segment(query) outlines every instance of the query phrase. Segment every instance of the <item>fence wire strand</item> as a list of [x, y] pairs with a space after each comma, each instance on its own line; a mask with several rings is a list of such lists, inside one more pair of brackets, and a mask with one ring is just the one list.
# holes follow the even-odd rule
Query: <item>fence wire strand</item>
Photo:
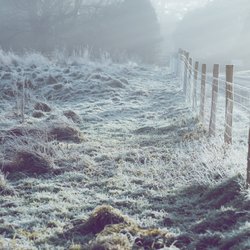
[[[179, 65], [179, 70], [178, 70], [180, 78], [186, 93], [186, 102], [191, 104], [194, 111], [204, 115], [203, 120], [205, 126], [213, 124], [208, 128], [213, 134], [217, 134], [218, 130], [224, 132], [224, 136], [231, 137], [231, 134], [227, 132], [234, 130], [234, 125], [232, 126], [227, 123], [228, 119], [233, 121], [233, 124], [236, 124], [235, 130], [245, 132], [243, 133], [248, 133], [248, 128], [250, 124], [250, 87], [244, 85], [244, 82], [237, 81], [233, 80], [232, 82], [227, 81], [225, 75], [215, 77], [208, 73], [204, 73], [197, 69], [189, 62], [189, 58], [182, 54], [178, 55]], [[231, 101], [234, 106], [232, 113], [228, 110], [228, 106]], [[247, 128], [241, 128], [240, 120], [244, 120]], [[201, 86], [202, 82], [205, 82], [205, 86]], [[216, 119], [216, 126], [214, 119]], [[214, 130], [213, 126], [217, 128]], [[200, 100], [204, 100], [204, 103]], [[224, 118], [226, 114], [227, 118]]]

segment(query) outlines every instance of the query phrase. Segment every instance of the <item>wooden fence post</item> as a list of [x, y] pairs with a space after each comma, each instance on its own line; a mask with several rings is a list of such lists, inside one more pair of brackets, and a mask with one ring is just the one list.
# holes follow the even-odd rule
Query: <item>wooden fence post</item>
[[201, 85], [200, 102], [200, 119], [203, 123], [204, 121], [205, 104], [206, 87], [206, 64], [202, 64], [202, 72]]
[[188, 71], [188, 79], [187, 92], [186, 101], [189, 103], [191, 103], [192, 87], [192, 83], [191, 81], [192, 75], [192, 59], [190, 56], [188, 63], [189, 68]]
[[184, 50], [180, 49], [180, 64], [179, 71], [180, 83], [180, 87], [182, 87], [183, 89], [184, 83], [183, 85], [184, 75]]
[[197, 60], [195, 63], [194, 73], [193, 71], [194, 77], [193, 86], [192, 101], [192, 106], [193, 110], [196, 110], [197, 108], [197, 85], [198, 75], [199, 63]]
[[216, 114], [217, 110], [218, 92], [218, 86], [219, 68], [219, 64], [214, 64], [213, 69], [213, 80], [212, 93], [211, 110], [210, 120], [209, 127], [209, 135], [211, 136], [215, 136], [216, 124]]
[[189, 53], [185, 51], [184, 54], [185, 55], [184, 62], [184, 75], [183, 90], [186, 98], [187, 92], [187, 80], [188, 74], [187, 76], [188, 72], [188, 63]]
[[22, 81], [22, 86], [21, 101], [21, 122], [24, 123], [25, 121], [25, 89], [27, 80], [26, 79]]
[[181, 66], [182, 54], [182, 50], [183, 49], [179, 48], [178, 52], [177, 63], [178, 61], [177, 72], [177, 77], [180, 77], [181, 75]]
[[177, 71], [177, 56], [174, 52], [174, 54], [172, 54], [171, 61], [171, 73], [175, 75], [176, 75]]
[[250, 187], [250, 127], [249, 129], [248, 144], [248, 151], [247, 166], [247, 187]]
[[226, 106], [225, 123], [225, 127], [224, 142], [227, 144], [232, 144], [232, 136], [233, 110], [233, 69], [234, 69], [233, 65], [226, 65]]

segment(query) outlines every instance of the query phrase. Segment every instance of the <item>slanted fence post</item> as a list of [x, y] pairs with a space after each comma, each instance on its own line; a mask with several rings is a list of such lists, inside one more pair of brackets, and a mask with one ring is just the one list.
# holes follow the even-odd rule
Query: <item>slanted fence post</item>
[[250, 128], [249, 128], [248, 143], [248, 151], [247, 166], [247, 187], [250, 187]]
[[182, 53], [182, 49], [180, 49], [178, 50], [177, 61], [177, 77], [180, 77], [181, 75], [181, 67]]
[[232, 144], [232, 135], [233, 117], [233, 69], [234, 69], [233, 65], [226, 65], [226, 106], [225, 111], [226, 109], [225, 120], [225, 125], [224, 142], [227, 144]]
[[177, 53], [179, 52], [175, 53], [175, 77], [178, 77], [179, 75], [179, 53]]
[[192, 75], [192, 64], [193, 62], [191, 57], [190, 56], [188, 63], [188, 83], [187, 90], [188, 92], [186, 97], [186, 101], [189, 103], [191, 103], [192, 87], [192, 81], [191, 83]]
[[170, 72], [172, 75], [173, 71], [173, 55], [172, 55], [170, 56], [169, 57], [169, 66]]
[[177, 73], [177, 55], [175, 54], [173, 54], [171, 58], [171, 64], [172, 72], [175, 76]]
[[184, 92], [184, 82], [185, 66], [185, 57], [186, 55], [184, 50], [181, 50], [181, 54], [180, 56], [181, 60], [180, 69], [180, 78], [181, 86], [179, 87], [182, 87]]
[[193, 74], [194, 76], [193, 85], [192, 100], [192, 106], [193, 110], [196, 110], [197, 108], [197, 84], [198, 76], [199, 62], [197, 61], [196, 60]]
[[27, 80], [25, 79], [24, 78], [22, 82], [22, 86], [21, 101], [21, 122], [24, 123], [25, 121], [25, 89]]
[[187, 80], [188, 74], [188, 63], [189, 53], [185, 51], [184, 54], [185, 55], [184, 62], [184, 75], [183, 90], [186, 98], [187, 94], [187, 82], [188, 78]]
[[206, 64], [202, 64], [202, 70], [201, 85], [200, 102], [200, 119], [202, 123], [204, 122], [205, 110], [205, 103], [206, 87]]
[[216, 114], [217, 110], [218, 92], [218, 86], [219, 68], [219, 64], [214, 64], [213, 69], [213, 80], [212, 93], [211, 110], [210, 120], [209, 127], [209, 135], [211, 136], [215, 136], [216, 126]]

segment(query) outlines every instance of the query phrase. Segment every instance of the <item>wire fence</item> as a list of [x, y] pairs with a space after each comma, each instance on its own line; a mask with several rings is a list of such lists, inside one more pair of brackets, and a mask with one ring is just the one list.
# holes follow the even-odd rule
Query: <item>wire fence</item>
[[[188, 52], [180, 49], [171, 62], [171, 68], [173, 73], [180, 79], [180, 83], [184, 93], [186, 102], [198, 116], [200, 121], [208, 130], [208, 134], [212, 137], [216, 136], [224, 141], [225, 145], [229, 145], [233, 144], [234, 140], [239, 140], [248, 142], [247, 175], [247, 185], [250, 186], [250, 75], [249, 78], [249, 82], [234, 77], [234, 65], [226, 65], [221, 69], [219, 64], [213, 64], [213, 72], [207, 72], [207, 65], [194, 61]], [[226, 73], [222, 73], [223, 69]]]

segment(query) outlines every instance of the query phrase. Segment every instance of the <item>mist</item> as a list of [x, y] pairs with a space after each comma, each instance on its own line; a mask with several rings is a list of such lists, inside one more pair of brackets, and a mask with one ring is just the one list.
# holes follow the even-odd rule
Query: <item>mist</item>
[[111, 0], [105, 1], [89, 0], [1, 0], [0, 19], [0, 46], [5, 50], [12, 50], [15, 52], [21, 52], [33, 50], [48, 54], [56, 50], [63, 50], [70, 53], [88, 48], [93, 56], [97, 56], [102, 53], [107, 52], [118, 58], [123, 56], [134, 57], [138, 57], [145, 62], [149, 62], [154, 60], [156, 56], [160, 37], [160, 27], [155, 10], [151, 4], [150, 0]]
[[249, 68], [250, 64], [250, 53], [249, 49], [250, 37], [248, 30], [250, 22], [250, 16], [249, 12], [250, 8], [250, 2], [245, 0], [234, 0], [230, 1], [224, 0], [214, 0], [212, 1], [168, 1], [164, 13], [161, 13], [162, 33], [165, 39], [165, 47], [168, 52], [178, 50], [178, 48], [183, 48], [189, 51], [197, 59], [210, 64], [216, 63], [225, 64], [233, 63], [240, 69]]
[[190, 51], [195, 58], [210, 63], [235, 63], [241, 68], [246, 68], [250, 66], [250, 54], [248, 47], [250, 36], [247, 29], [250, 22], [250, 3], [246, 0], [233, 0], [229, 2], [225, 0], [194, 0], [186, 1], [180, 0], [176, 1], [168, 0], [109, 0], [103, 1], [92, 0], [1, 0], [0, 19], [0, 45], [3, 50], [19, 53], [30, 51], [38, 51], [44, 54], [49, 54], [57, 50], [70, 54], [88, 49], [92, 57], [97, 57], [106, 52], [116, 59], [127, 58], [139, 59], [147, 63], [166, 63], [168, 56], [182, 48]]
[[[250, 1], [243, 0], [0, 0], [0, 250], [161, 250], [207, 249], [222, 250], [250, 249], [250, 143], [250, 64], [249, 43]], [[190, 52], [190, 57], [186, 56], [185, 50]]]

